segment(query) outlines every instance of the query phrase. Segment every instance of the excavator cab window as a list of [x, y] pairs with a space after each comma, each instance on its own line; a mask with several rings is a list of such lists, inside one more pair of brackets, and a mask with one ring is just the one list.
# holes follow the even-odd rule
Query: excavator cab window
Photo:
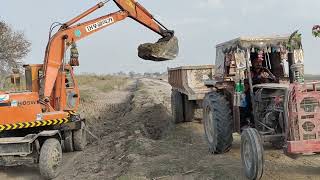
[[42, 64], [36, 64], [34, 65], [26, 65], [22, 66], [25, 68], [25, 80], [26, 90], [34, 92], [39, 92], [41, 82], [40, 82], [43, 77], [43, 73], [42, 66], [43, 68]]
[[32, 76], [31, 69], [29, 68], [25, 68], [25, 73], [26, 87], [27, 90], [32, 91]]

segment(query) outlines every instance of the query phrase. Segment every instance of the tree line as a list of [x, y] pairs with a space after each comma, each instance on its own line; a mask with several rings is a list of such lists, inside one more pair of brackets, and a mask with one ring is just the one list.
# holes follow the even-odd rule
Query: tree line
[[24, 61], [23, 60], [30, 51], [31, 44], [26, 38], [24, 33], [23, 32], [14, 30], [12, 27], [2, 20], [0, 20], [0, 87], [3, 87], [4, 82], [9, 75], [14, 71], [16, 72], [21, 71], [22, 67]]

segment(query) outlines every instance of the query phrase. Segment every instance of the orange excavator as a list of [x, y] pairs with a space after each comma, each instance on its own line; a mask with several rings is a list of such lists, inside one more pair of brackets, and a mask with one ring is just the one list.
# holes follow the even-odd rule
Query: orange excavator
[[[28, 163], [39, 163], [39, 168], [41, 175], [47, 179], [55, 178], [58, 175], [62, 157], [62, 149], [66, 151], [83, 150], [86, 144], [85, 122], [76, 111], [78, 109], [80, 97], [78, 85], [74, 76], [73, 67], [79, 65], [78, 52], [76, 42], [115, 23], [125, 19], [129, 17], [150, 29], [160, 35], [161, 39], [155, 43], [151, 44], [150, 43], [139, 46], [138, 51], [139, 57], [148, 60], [157, 61], [170, 60], [175, 58], [178, 53], [178, 41], [174, 36], [174, 32], [168, 29], [158, 21], [140, 4], [134, 0], [112, 0], [121, 10], [92, 20], [77, 24], [80, 20], [104, 6], [110, 0], [99, 3], [76, 17], [65, 23], [54, 23], [50, 29], [50, 33], [43, 64], [30, 64], [25, 66], [26, 91], [14, 92], [0, 92], [0, 165], [5, 166], [13, 166]], [[55, 34], [51, 36], [54, 28], [60, 26]], [[66, 55], [68, 50], [70, 50], [70, 59], [67, 60]]]

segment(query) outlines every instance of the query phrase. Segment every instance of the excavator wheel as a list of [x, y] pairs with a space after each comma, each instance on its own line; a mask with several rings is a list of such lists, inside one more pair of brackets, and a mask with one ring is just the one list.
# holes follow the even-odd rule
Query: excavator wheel
[[74, 150], [79, 151], [85, 150], [84, 149], [87, 143], [85, 127], [85, 124], [82, 120], [81, 124], [81, 128], [77, 130], [74, 130], [73, 133], [73, 140]]
[[64, 151], [67, 152], [72, 152], [74, 151], [73, 142], [73, 132], [71, 131], [64, 131], [64, 139], [65, 137], [64, 144]]
[[60, 171], [61, 166], [62, 162], [62, 151], [60, 142], [56, 139], [54, 138], [50, 138], [45, 141], [42, 146], [40, 150], [39, 162], [39, 166], [40, 174], [46, 179], [52, 179], [57, 177]]

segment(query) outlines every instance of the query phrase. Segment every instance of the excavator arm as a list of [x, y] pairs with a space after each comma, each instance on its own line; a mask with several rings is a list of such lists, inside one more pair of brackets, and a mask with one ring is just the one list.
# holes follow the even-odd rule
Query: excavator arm
[[162, 36], [162, 40], [168, 41], [174, 36], [174, 32], [169, 30], [165, 27], [158, 21], [142, 6], [134, 0], [114, 0], [114, 1], [120, 9], [120, 11], [103, 16], [86, 22], [74, 25], [82, 19], [105, 5], [108, 1], [101, 2], [86, 11], [78, 16], [63, 24], [59, 30], [50, 38], [47, 46], [46, 51], [44, 62], [44, 78], [42, 86], [40, 93], [40, 97], [49, 103], [49, 98], [53, 90], [54, 84], [56, 80], [59, 70], [61, 70], [63, 64], [65, 60], [64, 58], [66, 51], [71, 44], [90, 35], [107, 27], [128, 17], [129, 17], [140, 23], [155, 32]]
[[170, 37], [174, 35], [174, 32], [169, 30], [157, 20], [153, 17], [153, 15], [146, 10], [142, 5], [137, 2], [136, 2], [133, 0], [114, 0], [114, 1], [118, 6], [121, 10], [126, 11], [129, 13], [129, 17], [140, 23], [165, 38], [166, 37]]

